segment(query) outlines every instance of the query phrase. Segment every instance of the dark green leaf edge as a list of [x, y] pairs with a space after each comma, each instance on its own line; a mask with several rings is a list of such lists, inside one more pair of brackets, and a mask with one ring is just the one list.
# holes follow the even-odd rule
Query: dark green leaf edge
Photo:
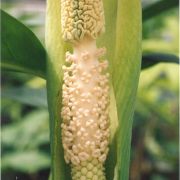
[[159, 1], [143, 9], [142, 15], [143, 14], [142, 18], [143, 22], [149, 19], [162, 13], [175, 7], [178, 7], [179, 5], [179, 1], [177, 0], [163, 0]]
[[167, 54], [158, 53], [154, 53], [152, 54], [147, 54], [142, 56], [142, 63], [141, 70], [145, 69], [157, 64], [158, 63], [174, 63], [179, 64], [179, 57], [175, 56], [177, 55]]

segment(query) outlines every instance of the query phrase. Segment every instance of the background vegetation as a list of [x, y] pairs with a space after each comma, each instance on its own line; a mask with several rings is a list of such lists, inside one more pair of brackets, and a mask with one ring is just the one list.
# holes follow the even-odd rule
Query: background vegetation
[[[173, 8], [156, 16], [152, 9], [143, 14], [143, 57], [146, 62], [142, 67], [144, 68], [141, 73], [140, 81], [134, 118], [132, 142], [130, 179], [133, 180], [174, 180], [178, 179], [178, 114], [179, 110], [178, 103], [178, 81], [179, 65], [170, 63], [156, 63], [161, 61], [176, 61], [172, 55], [178, 55], [178, 8]], [[2, 144], [2, 179], [6, 180], [17, 179], [35, 180], [39, 179], [44, 180], [48, 179], [50, 164], [49, 129], [48, 120], [48, 114], [46, 98], [45, 80], [30, 75], [2, 70], [1, 84], [2, 96], [1, 108], [2, 124], [1, 142]], [[37, 1], [23, 1], [7, 0], [2, 2], [2, 8], [18, 19], [30, 28], [40, 39], [44, 45], [45, 0]], [[143, 8], [145, 9], [159, 1], [148, 1], [143, 0]], [[155, 63], [154, 67], [150, 65]], [[162, 2], [170, 2], [166, 0]]]

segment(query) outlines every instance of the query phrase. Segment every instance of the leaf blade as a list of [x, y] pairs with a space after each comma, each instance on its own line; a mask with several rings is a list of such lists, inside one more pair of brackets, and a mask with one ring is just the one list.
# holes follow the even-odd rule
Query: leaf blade
[[[117, 5], [118, 1], [117, 0], [113, 0], [109, 1], [104, 0], [103, 3], [104, 3], [105, 23], [105, 33], [104, 33], [97, 39], [98, 47], [103, 47], [104, 45], [107, 49], [107, 58], [109, 61], [109, 68], [111, 72], [113, 69], [111, 61], [114, 55], [115, 43], [114, 44], [116, 37], [116, 29], [117, 9]], [[110, 113], [109, 117], [110, 121], [110, 136], [109, 152], [105, 163], [106, 175], [106, 179], [111, 180], [113, 180], [115, 175], [115, 169], [117, 157], [116, 150], [116, 143], [117, 139], [116, 138], [118, 123], [116, 101], [113, 87], [111, 82], [110, 91]], [[113, 16], [113, 20], [112, 22], [112, 18]]]
[[132, 117], [134, 112], [134, 108], [137, 89], [140, 71], [141, 57], [141, 34], [142, 30], [141, 15], [141, 3], [139, 0], [135, 0], [128, 2], [128, 4], [126, 0], [118, 1], [117, 12], [117, 18], [116, 25], [117, 23], [116, 32], [116, 39], [115, 54], [112, 60], [112, 80], [115, 94], [118, 113], [119, 125], [117, 133], [117, 158], [116, 179], [125, 180], [129, 179], [129, 173], [130, 151], [131, 142], [132, 124]]
[[41, 77], [44, 78], [46, 77], [46, 54], [45, 50], [38, 39], [37, 38], [32, 31], [27, 28], [27, 27], [11, 16], [5, 12], [6, 11], [0, 10], [2, 19], [1, 23], [2, 27], [2, 32], [1, 36], [2, 44], [2, 57], [1, 66], [3, 69], [17, 71], [28, 73], [30, 73]]

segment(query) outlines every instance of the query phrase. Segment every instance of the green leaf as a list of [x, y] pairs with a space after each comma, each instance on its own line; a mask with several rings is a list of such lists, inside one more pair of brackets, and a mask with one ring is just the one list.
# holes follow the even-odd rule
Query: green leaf
[[177, 56], [170, 54], [154, 53], [152, 54], [147, 54], [142, 56], [142, 62], [141, 69], [149, 68], [150, 67], [158, 63], [174, 63], [179, 64], [179, 58]]
[[143, 21], [145, 21], [149, 19], [154, 17], [155, 16], [160, 14], [166, 11], [172, 9], [170, 8], [178, 7], [179, 3], [179, 1], [177, 0], [162, 0], [160, 1], [156, 1], [158, 2], [154, 3], [151, 5], [143, 9]]
[[1, 11], [1, 44], [2, 49], [1, 52], [1, 67], [4, 69], [22, 72], [26, 73], [30, 73], [41, 77], [44, 78], [46, 77], [46, 54], [45, 50], [38, 39], [37, 38], [32, 31], [27, 28], [27, 27], [11, 16], [2, 10]]
[[34, 148], [38, 149], [40, 145], [47, 144], [49, 143], [49, 133], [48, 114], [47, 110], [43, 109], [39, 110], [33, 111], [24, 117], [21, 117], [21, 121], [15, 122], [8, 125], [4, 125], [2, 128], [1, 138], [2, 148], [8, 148], [9, 150], [12, 149], [15, 151], [20, 151], [33, 150]]
[[[114, 56], [115, 45], [116, 35], [116, 29], [117, 23], [116, 25], [117, 11], [117, 5], [118, 1], [116, 0], [108, 1], [104, 0], [103, 3], [104, 3], [105, 21], [106, 22], [105, 27], [105, 33], [100, 36], [97, 40], [98, 47], [106, 47], [107, 51], [107, 58], [110, 63], [109, 64], [111, 72], [113, 71], [112, 62], [111, 64], [112, 59]], [[115, 180], [115, 169], [117, 158], [117, 137], [116, 139], [117, 133], [118, 121], [117, 112], [116, 101], [113, 87], [111, 82], [110, 103], [110, 129], [111, 135], [110, 140], [110, 144], [109, 148], [110, 148], [105, 164], [106, 172], [106, 179], [110, 180], [114, 179]], [[113, 16], [113, 21], [112, 19]]]
[[38, 171], [39, 170], [45, 169], [49, 168], [50, 160], [47, 154], [41, 153], [37, 151], [19, 151], [21, 152], [10, 153], [2, 157], [2, 170], [11, 169], [17, 170], [25, 173], [30, 172], [30, 173], [34, 173]]
[[113, 179], [116, 180], [115, 176], [114, 171], [116, 165], [117, 157], [117, 139], [116, 139], [118, 124], [118, 119], [116, 103], [114, 92], [112, 85], [111, 84], [110, 93], [110, 111], [109, 115], [110, 121], [110, 138], [109, 151], [106, 162], [105, 161], [106, 174], [106, 178], [109, 180]]
[[36, 89], [24, 87], [18, 87], [20, 88], [3, 89], [2, 87], [1, 96], [3, 98], [10, 99], [26, 104], [34, 106], [46, 107], [47, 109], [47, 102], [46, 89]]
[[112, 68], [111, 70], [113, 86], [116, 100], [118, 115], [119, 124], [117, 134], [117, 163], [115, 171], [115, 180], [129, 180], [129, 170], [130, 154], [131, 144], [132, 122], [133, 124], [132, 118], [134, 111], [135, 101], [140, 71], [141, 59], [141, 35], [142, 31], [141, 14], [141, 0], [132, 0], [128, 2], [126, 0], [118, 1], [117, 8], [116, 30], [114, 56], [111, 57]]
[[52, 180], [64, 180], [71, 179], [70, 168], [64, 161], [64, 154], [62, 145], [61, 132], [60, 123], [61, 125], [62, 120], [60, 116], [61, 107], [62, 107], [61, 101], [62, 93], [62, 84], [63, 80], [62, 65], [64, 64], [65, 54], [67, 50], [67, 46], [61, 36], [62, 32], [61, 31], [61, 17], [60, 0], [48, 0], [47, 3], [46, 26], [46, 47], [48, 55], [47, 66], [47, 88], [48, 104], [50, 116], [50, 132], [51, 154], [51, 176]]
[[2, 171], [10, 169], [16, 170], [27, 173], [27, 172], [34, 173], [42, 169], [49, 168], [50, 164], [50, 158], [49, 154], [45, 148], [39, 148], [49, 144], [49, 131], [48, 114], [47, 110], [44, 109], [33, 111], [24, 117], [20, 117], [23, 120], [9, 124], [2, 127], [1, 135], [2, 135], [1, 139], [2, 147]]

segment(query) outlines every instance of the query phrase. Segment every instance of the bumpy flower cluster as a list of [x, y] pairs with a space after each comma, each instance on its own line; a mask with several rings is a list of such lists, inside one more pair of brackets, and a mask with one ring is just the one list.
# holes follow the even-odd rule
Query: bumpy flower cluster
[[61, 0], [61, 10], [62, 22], [61, 20], [63, 38], [66, 40], [71, 41], [80, 40], [86, 35], [91, 37], [95, 39], [100, 33], [104, 31], [104, 18], [103, 5], [102, 0]]
[[[62, 137], [65, 156], [66, 162], [72, 164], [73, 169], [77, 169], [79, 171], [72, 170], [72, 177], [74, 180], [89, 179], [105, 179], [103, 171], [103, 164], [106, 159], [108, 151], [109, 135], [109, 112], [108, 108], [109, 102], [109, 86], [108, 81], [109, 75], [106, 71], [108, 65], [108, 61], [99, 61], [100, 57], [104, 55], [105, 51], [104, 47], [99, 49], [96, 49], [91, 52], [85, 51], [84, 52], [80, 51], [78, 53], [70, 54], [68, 51], [66, 54], [66, 61], [70, 66], [63, 66], [64, 73], [63, 96], [63, 106], [61, 114], [63, 118], [62, 129]], [[83, 168], [83, 164], [89, 164], [89, 170], [88, 166]], [[94, 168], [91, 169], [92, 165]]]
[[110, 132], [109, 131], [109, 112], [108, 108], [109, 104], [109, 75], [107, 72], [108, 62], [100, 60], [105, 53], [105, 48], [101, 48], [97, 49], [96, 44], [96, 39], [104, 30], [104, 13], [102, 0], [61, 0], [61, 15], [62, 35], [65, 41], [71, 42], [73, 46], [73, 55], [69, 52], [66, 53], [66, 58], [67, 66], [63, 66], [64, 74], [63, 95], [63, 102], [62, 100], [63, 107], [61, 113], [64, 122], [61, 124], [62, 130], [62, 140], [64, 151], [64, 155], [65, 161], [71, 165], [72, 169], [72, 180], [105, 180], [104, 168], [103, 165], [107, 157]]

